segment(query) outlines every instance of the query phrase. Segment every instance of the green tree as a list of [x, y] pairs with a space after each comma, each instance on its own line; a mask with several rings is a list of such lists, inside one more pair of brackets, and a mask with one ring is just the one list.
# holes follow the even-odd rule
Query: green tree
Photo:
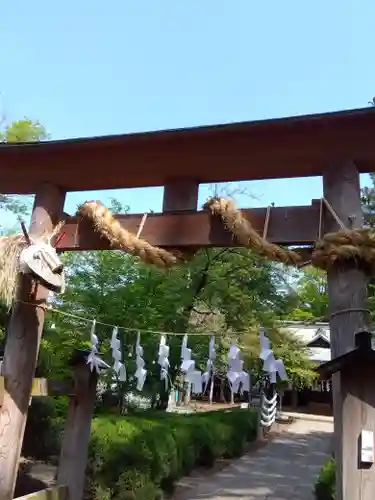
[[[362, 202], [364, 217], [365, 224], [369, 227], [374, 230], [375, 228], [375, 173], [370, 174], [371, 185], [362, 189]], [[371, 312], [372, 319], [375, 320], [375, 280], [371, 275], [370, 277], [368, 291], [368, 306]]]
[[364, 187], [361, 191], [361, 197], [364, 214], [365, 223], [369, 226], [373, 228], [375, 227], [375, 174], [371, 172], [370, 178], [372, 185], [368, 187]]
[[[328, 300], [328, 295], [326, 273], [313, 267], [309, 267], [301, 271], [299, 278], [297, 280], [295, 290], [289, 293], [291, 309], [286, 311], [285, 318], [295, 320], [327, 320]], [[366, 187], [361, 190], [361, 197], [364, 214], [365, 224], [371, 228], [375, 228], [375, 174], [370, 174], [371, 185]], [[369, 285], [369, 305], [375, 320], [375, 281], [371, 279]]]
[[[133, 330], [120, 332], [124, 352], [130, 372], [134, 370], [134, 356], [128, 358], [129, 353], [133, 355], [137, 330], [151, 330], [183, 333], [187, 331], [203, 334], [189, 336], [189, 346], [193, 351], [198, 366], [205, 367], [208, 352], [209, 332], [217, 333], [216, 347], [218, 355], [215, 365], [215, 372], [224, 378], [227, 370], [227, 356], [229, 343], [234, 337], [242, 344], [243, 335], [235, 332], [256, 329], [260, 324], [272, 329], [277, 319], [283, 314], [285, 299], [282, 291], [284, 279], [280, 268], [244, 249], [202, 249], [186, 264], [165, 271], [142, 263], [137, 259], [123, 253], [114, 251], [77, 253], [67, 253], [64, 258], [68, 276], [68, 285], [65, 294], [58, 298], [57, 306], [67, 313], [94, 319], [103, 323], [122, 326]], [[76, 319], [56, 316], [53, 320], [56, 328], [49, 337], [49, 345], [41, 348], [42, 356], [44, 351], [52, 352], [54, 347], [59, 370], [67, 362], [75, 343], [89, 339], [90, 326]], [[155, 362], [160, 336], [151, 334], [142, 334], [141, 339], [148, 371], [147, 387], [152, 393], [161, 392], [160, 368]], [[168, 341], [171, 348], [170, 360], [171, 364], [170, 375], [175, 383], [180, 363], [181, 336], [169, 336]], [[109, 347], [111, 328], [98, 325], [98, 334], [102, 342], [102, 350], [110, 362]], [[51, 355], [49, 355], [50, 369], [54, 369]]]
[[294, 291], [293, 291], [295, 303], [293, 310], [288, 312], [286, 316], [287, 319], [296, 320], [318, 320], [322, 321], [327, 320], [328, 300], [328, 294], [326, 273], [319, 269], [311, 266], [302, 270]]

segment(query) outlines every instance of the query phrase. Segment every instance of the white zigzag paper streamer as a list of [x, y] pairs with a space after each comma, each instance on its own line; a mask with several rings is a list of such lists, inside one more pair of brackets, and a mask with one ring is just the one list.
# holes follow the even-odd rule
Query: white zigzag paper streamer
[[165, 383], [165, 390], [168, 391], [168, 381], [169, 377], [168, 373], [169, 367], [169, 347], [166, 343], [166, 335], [161, 335], [160, 339], [158, 364], [160, 365], [161, 369], [160, 377]]
[[213, 372], [214, 364], [215, 358], [216, 360], [215, 340], [214, 336], [211, 336], [209, 344], [209, 350], [207, 363], [206, 368], [206, 372], [203, 373], [202, 377], [202, 381], [204, 385], [203, 393], [205, 393], [207, 389], [208, 384], [211, 378], [214, 374]]
[[260, 353], [259, 357], [263, 360], [263, 370], [269, 374], [271, 384], [277, 382], [277, 373], [282, 381], [287, 381], [288, 378], [283, 361], [280, 359], [276, 359], [273, 351], [270, 347], [270, 342], [266, 335], [265, 335], [264, 331], [260, 331]]
[[87, 358], [87, 363], [89, 366], [92, 373], [95, 370], [99, 375], [102, 369], [110, 368], [108, 364], [103, 361], [98, 355], [98, 348], [97, 348], [99, 341], [97, 336], [95, 332], [96, 326], [96, 320], [93, 320], [91, 330], [90, 337], [91, 347], [91, 351]]
[[250, 378], [248, 373], [243, 370], [243, 361], [241, 358], [241, 351], [235, 343], [232, 343], [229, 350], [228, 357], [228, 369], [227, 376], [232, 392], [235, 393], [239, 392], [240, 389], [241, 392], [250, 390]]
[[118, 336], [118, 327], [114, 327], [112, 335], [111, 342], [112, 356], [114, 361], [113, 368], [120, 382], [125, 382], [127, 378], [125, 365], [122, 361], [121, 342]]
[[136, 371], [134, 375], [134, 376], [137, 380], [137, 384], [136, 386], [137, 390], [142, 391], [146, 378], [147, 374], [147, 370], [144, 368], [145, 364], [143, 357], [143, 348], [140, 344], [140, 335], [139, 331], [137, 335], [136, 348]]
[[197, 394], [202, 394], [202, 375], [201, 371], [195, 369], [195, 361], [191, 359], [192, 350], [187, 347], [188, 336], [186, 333], [183, 338], [181, 350], [181, 354], [182, 362], [180, 367], [181, 371], [185, 374], [185, 380], [191, 384], [192, 393]]

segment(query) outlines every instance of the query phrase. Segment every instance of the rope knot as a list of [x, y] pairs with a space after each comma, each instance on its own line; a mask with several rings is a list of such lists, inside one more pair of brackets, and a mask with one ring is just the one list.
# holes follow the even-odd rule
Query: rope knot
[[328, 233], [316, 243], [312, 255], [312, 264], [315, 266], [324, 270], [328, 270], [333, 264], [355, 262], [355, 264], [363, 266], [373, 271], [375, 270], [375, 234], [371, 229], [365, 228], [360, 229], [347, 229], [341, 230], [335, 233]]

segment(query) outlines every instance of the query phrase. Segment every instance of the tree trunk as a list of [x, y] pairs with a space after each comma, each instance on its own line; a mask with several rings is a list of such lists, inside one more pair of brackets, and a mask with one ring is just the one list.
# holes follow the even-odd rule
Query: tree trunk
[[234, 402], [234, 392], [232, 388], [230, 389], [231, 395], [231, 403], [233, 406]]
[[221, 377], [220, 382], [220, 402], [225, 402], [225, 398], [224, 391], [225, 382]]

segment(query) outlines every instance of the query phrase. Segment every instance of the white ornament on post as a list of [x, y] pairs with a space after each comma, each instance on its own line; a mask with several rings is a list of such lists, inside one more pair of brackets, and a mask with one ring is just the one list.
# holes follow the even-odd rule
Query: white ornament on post
[[46, 288], [55, 292], [63, 292], [65, 287], [65, 281], [63, 269], [63, 266], [54, 247], [47, 243], [41, 241], [39, 242], [30, 242], [30, 245], [23, 249], [20, 255], [20, 266], [21, 272], [35, 276]]

